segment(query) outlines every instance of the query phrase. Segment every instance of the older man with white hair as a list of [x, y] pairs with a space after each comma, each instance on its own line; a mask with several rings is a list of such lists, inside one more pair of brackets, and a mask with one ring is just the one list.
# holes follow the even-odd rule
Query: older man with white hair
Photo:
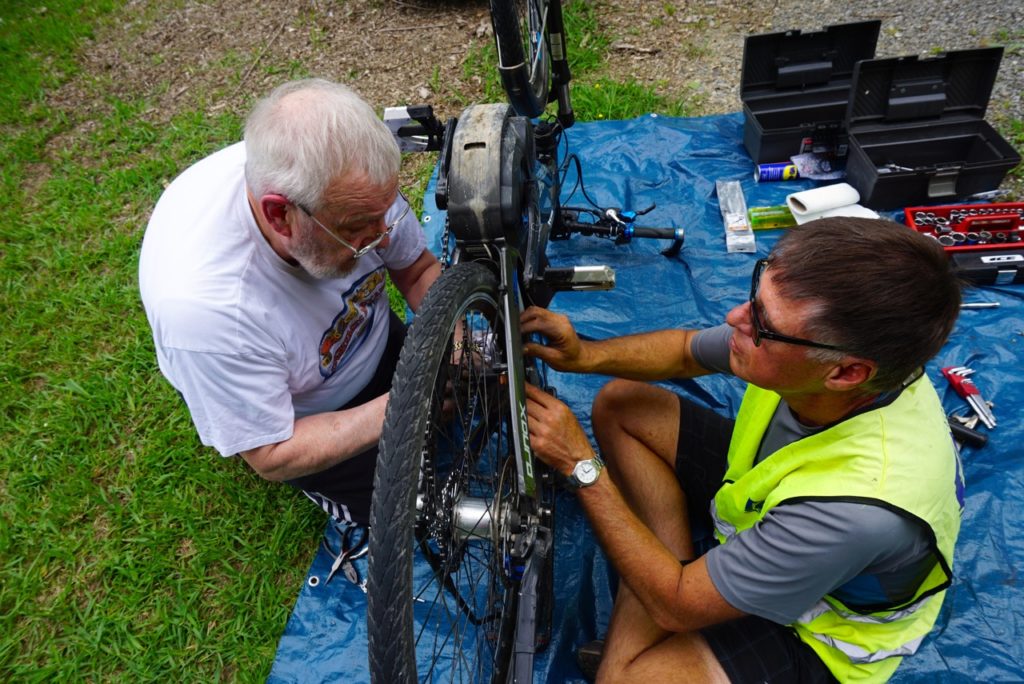
[[244, 140], [195, 163], [170, 184], [157, 204], [147, 228], [140, 259], [140, 290], [153, 334], [160, 369], [185, 400], [202, 442], [226, 457], [238, 455], [265, 479], [286, 482], [301, 490], [337, 520], [366, 524], [377, 450], [390, 381], [406, 329], [390, 310], [385, 286], [388, 275], [415, 311], [440, 269], [436, 259], [426, 248], [422, 229], [398, 187], [400, 152], [391, 134], [368, 104], [346, 86], [316, 79], [288, 82], [257, 103], [246, 123]]

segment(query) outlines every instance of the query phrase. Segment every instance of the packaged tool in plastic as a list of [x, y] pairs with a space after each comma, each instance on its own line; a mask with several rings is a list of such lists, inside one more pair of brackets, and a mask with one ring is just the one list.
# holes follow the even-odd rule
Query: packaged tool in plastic
[[748, 220], [746, 203], [740, 182], [735, 180], [717, 180], [716, 187], [724, 226], [727, 250], [730, 253], [738, 252], [745, 253], [752, 253], [756, 251], [756, 243], [754, 233]]

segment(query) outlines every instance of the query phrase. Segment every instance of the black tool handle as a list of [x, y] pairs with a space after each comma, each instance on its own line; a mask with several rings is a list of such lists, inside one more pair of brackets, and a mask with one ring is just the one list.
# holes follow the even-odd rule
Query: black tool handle
[[987, 443], [988, 439], [987, 435], [973, 429], [968, 428], [954, 420], [950, 419], [949, 424], [954, 439], [964, 445], [979, 448], [984, 447]]

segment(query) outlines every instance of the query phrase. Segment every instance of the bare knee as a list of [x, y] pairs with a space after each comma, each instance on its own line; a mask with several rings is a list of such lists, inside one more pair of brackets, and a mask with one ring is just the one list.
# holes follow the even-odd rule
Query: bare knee
[[676, 395], [664, 389], [648, 383], [621, 379], [615, 379], [606, 384], [598, 393], [593, 403], [592, 414], [593, 431], [603, 454], [614, 469], [619, 450], [634, 454], [638, 448], [653, 453], [670, 464], [674, 459], [679, 421], [679, 401]]
[[650, 386], [643, 382], [621, 379], [613, 379], [602, 387], [594, 399], [592, 406], [592, 426], [595, 437], [602, 449], [610, 445], [622, 435], [630, 431], [630, 426], [634, 419], [633, 414], [636, 406]]
[[592, 418], [595, 431], [607, 426], [620, 425], [630, 406], [634, 405], [638, 397], [643, 395], [650, 386], [646, 383], [623, 379], [613, 379], [602, 387], [594, 399], [592, 406]]

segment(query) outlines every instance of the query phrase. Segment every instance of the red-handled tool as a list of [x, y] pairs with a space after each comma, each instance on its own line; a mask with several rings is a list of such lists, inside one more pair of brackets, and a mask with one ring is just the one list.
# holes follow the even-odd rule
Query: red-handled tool
[[982, 397], [974, 382], [968, 377], [976, 371], [967, 367], [959, 367], [947, 367], [942, 369], [943, 374], [959, 396], [967, 401], [984, 425], [990, 429], [996, 427], [996, 420], [986, 401]]

